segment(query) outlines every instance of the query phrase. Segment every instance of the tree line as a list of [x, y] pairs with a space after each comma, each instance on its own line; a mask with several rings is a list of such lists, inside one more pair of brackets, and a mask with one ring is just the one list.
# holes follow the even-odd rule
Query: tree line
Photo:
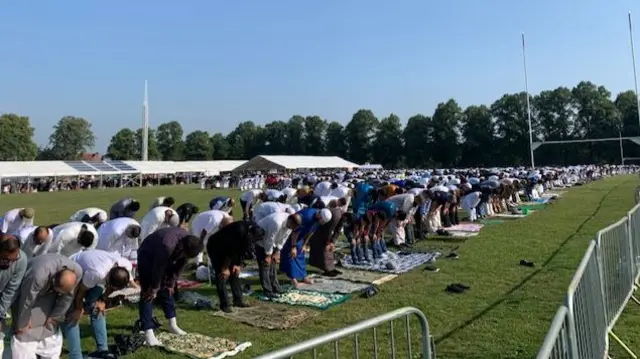
[[[293, 115], [288, 121], [275, 121], [262, 126], [250, 121], [243, 122], [227, 135], [198, 130], [185, 135], [180, 121], [165, 122], [149, 132], [149, 160], [204, 160], [247, 159], [257, 155], [336, 155], [357, 163], [380, 163], [386, 168], [413, 167], [454, 167], [517, 166], [530, 164], [528, 118], [525, 92], [504, 95], [490, 105], [472, 105], [463, 109], [453, 98], [438, 104], [432, 115], [416, 114], [408, 119], [404, 128], [400, 118], [393, 113], [380, 119], [369, 109], [359, 109], [346, 125], [316, 116]], [[560, 87], [530, 96], [532, 123], [534, 141], [548, 141], [611, 138], [640, 136], [636, 94], [632, 91], [621, 92], [615, 97], [603, 86], [584, 81], [572, 88]], [[0, 115], [0, 160], [76, 159], [96, 142], [90, 122], [82, 118], [66, 116], [57, 123], [46, 147], [38, 148], [33, 140], [33, 131], [28, 117], [11, 114]], [[559, 165], [620, 162], [620, 146], [618, 141], [544, 145], [536, 151], [536, 165]], [[139, 160], [141, 156], [142, 130], [124, 128], [112, 136], [106, 156], [119, 160]], [[640, 157], [640, 147], [629, 141], [624, 141], [625, 157]]]

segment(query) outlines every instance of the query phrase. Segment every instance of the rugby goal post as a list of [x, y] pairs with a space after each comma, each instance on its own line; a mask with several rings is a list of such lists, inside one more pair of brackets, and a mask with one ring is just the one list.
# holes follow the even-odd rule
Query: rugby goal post
[[623, 140], [628, 140], [640, 146], [640, 136], [632, 137], [621, 137], [604, 138], [598, 139], [586, 139], [568, 140], [548, 141], [536, 142], [532, 142], [531, 145], [532, 159], [534, 151], [542, 145], [557, 144], [580, 143], [602, 142], [617, 141], [620, 143], [620, 155], [621, 163], [623, 166], [626, 160], [635, 160], [639, 158], [634, 157], [624, 158]]

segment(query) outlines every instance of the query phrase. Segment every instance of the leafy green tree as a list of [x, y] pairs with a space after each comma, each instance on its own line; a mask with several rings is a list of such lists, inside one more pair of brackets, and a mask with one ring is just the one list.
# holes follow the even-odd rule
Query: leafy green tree
[[[156, 131], [150, 127], [148, 130], [148, 141], [147, 145], [148, 153], [148, 160], [159, 160], [161, 157], [158, 147], [156, 136]], [[141, 127], [136, 130], [134, 137], [135, 143], [134, 149], [135, 147], [135, 159], [138, 160], [142, 159], [142, 133], [143, 131]]]
[[216, 133], [210, 138], [212, 149], [212, 160], [226, 160], [229, 156], [230, 147], [228, 142], [225, 136], [220, 133]]
[[134, 132], [127, 128], [124, 128], [119, 131], [112, 137], [107, 151], [106, 156], [114, 160], [138, 160], [140, 151], [136, 149], [136, 141]]
[[183, 151], [184, 149], [184, 143], [183, 139], [184, 133], [183, 129], [179, 122], [175, 121], [164, 123], [158, 126], [156, 133], [156, 140], [161, 159], [167, 161], [184, 159]]
[[191, 160], [200, 161], [211, 160], [213, 152], [213, 148], [210, 136], [206, 131], [197, 130], [187, 135], [184, 142], [184, 156], [186, 160]]
[[35, 159], [38, 153], [38, 148], [33, 139], [34, 135], [34, 129], [31, 125], [28, 117], [15, 114], [2, 114], [0, 117], [0, 160], [5, 161], [31, 161]]
[[378, 124], [378, 120], [371, 110], [360, 109], [354, 114], [351, 120], [344, 129], [348, 151], [349, 159], [354, 162], [360, 164], [372, 161], [372, 157], [373, 141], [375, 137], [375, 133]]
[[337, 156], [347, 158], [347, 154], [348, 150], [347, 146], [345, 133], [344, 128], [340, 123], [334, 121], [329, 123], [326, 130], [325, 144], [324, 146], [325, 150], [325, 154], [331, 156]]
[[304, 154], [313, 156], [322, 155], [325, 153], [325, 146], [324, 139], [326, 135], [327, 125], [327, 121], [317, 116], [306, 116], [304, 124], [304, 130], [306, 137], [304, 142], [305, 146]]
[[399, 117], [394, 114], [390, 114], [389, 116], [381, 120], [378, 127], [373, 145], [373, 153], [372, 151], [373, 162], [383, 165], [386, 168], [398, 168], [404, 161], [404, 151], [402, 139], [402, 125]]
[[91, 123], [84, 118], [72, 116], [63, 116], [54, 127], [54, 130], [49, 139], [50, 143], [50, 148], [54, 157], [60, 160], [77, 160], [81, 158], [82, 154], [92, 148], [95, 144], [95, 137], [93, 133]]

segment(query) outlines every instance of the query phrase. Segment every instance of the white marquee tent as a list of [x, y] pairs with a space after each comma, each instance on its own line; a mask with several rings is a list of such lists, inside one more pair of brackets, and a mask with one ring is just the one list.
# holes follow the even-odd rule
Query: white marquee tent
[[235, 168], [232, 172], [253, 171], [291, 170], [298, 169], [347, 169], [351, 170], [359, 167], [359, 165], [336, 156], [277, 156], [261, 155], [253, 158], [241, 165]]

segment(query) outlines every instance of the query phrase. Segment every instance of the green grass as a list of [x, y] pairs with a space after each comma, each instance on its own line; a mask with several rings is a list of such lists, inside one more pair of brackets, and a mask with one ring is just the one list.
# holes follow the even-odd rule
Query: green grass
[[[381, 293], [370, 299], [354, 298], [319, 315], [296, 329], [287, 331], [268, 331], [239, 324], [198, 311], [180, 310], [178, 316], [180, 325], [186, 330], [253, 343], [253, 347], [237, 357], [248, 358], [307, 339], [404, 306], [417, 307], [426, 314], [435, 340], [438, 358], [450, 359], [457, 358], [533, 358], [542, 342], [552, 318], [562, 301], [571, 278], [589, 242], [598, 230], [620, 219], [634, 204], [633, 192], [637, 185], [637, 176], [623, 176], [597, 182], [570, 190], [559, 201], [525, 218], [485, 227], [480, 235], [463, 242], [432, 240], [419, 242], [418, 248], [447, 250], [457, 245], [460, 259], [456, 261], [441, 259], [436, 264], [442, 269], [438, 274], [415, 270], [381, 286]], [[144, 211], [157, 196], [174, 196], [179, 203], [190, 201], [204, 209], [212, 197], [227, 194], [237, 196], [240, 192], [222, 191], [205, 191], [188, 186], [48, 193], [4, 196], [0, 197], [0, 213], [15, 207], [35, 207], [37, 223], [44, 224], [65, 221], [78, 209], [90, 206], [109, 208], [111, 204], [125, 196], [133, 196], [143, 203]], [[109, 334], [126, 333], [137, 317], [137, 308], [123, 308], [108, 312]], [[632, 307], [620, 321], [620, 335], [637, 346], [640, 330], [635, 324], [640, 316], [640, 308]], [[178, 358], [180, 357], [151, 349], [143, 349], [130, 358]], [[448, 283], [467, 283], [473, 288], [465, 294], [451, 295], [443, 292]], [[399, 357], [406, 357], [406, 342], [403, 323], [397, 322], [395, 326], [399, 346]], [[388, 325], [377, 330], [382, 358], [388, 357]], [[371, 358], [371, 334], [360, 335], [361, 357]], [[411, 322], [411, 336], [413, 353], [418, 352], [419, 331], [417, 323]], [[84, 319], [84, 347], [88, 352], [95, 348], [89, 336], [88, 319]], [[340, 357], [352, 357], [352, 343], [346, 340], [340, 343]], [[537, 263], [535, 268], [522, 267], [517, 264], [523, 258]], [[320, 357], [328, 357], [332, 347], [328, 346], [320, 351]], [[215, 296], [213, 288], [204, 287], [200, 293]]]

